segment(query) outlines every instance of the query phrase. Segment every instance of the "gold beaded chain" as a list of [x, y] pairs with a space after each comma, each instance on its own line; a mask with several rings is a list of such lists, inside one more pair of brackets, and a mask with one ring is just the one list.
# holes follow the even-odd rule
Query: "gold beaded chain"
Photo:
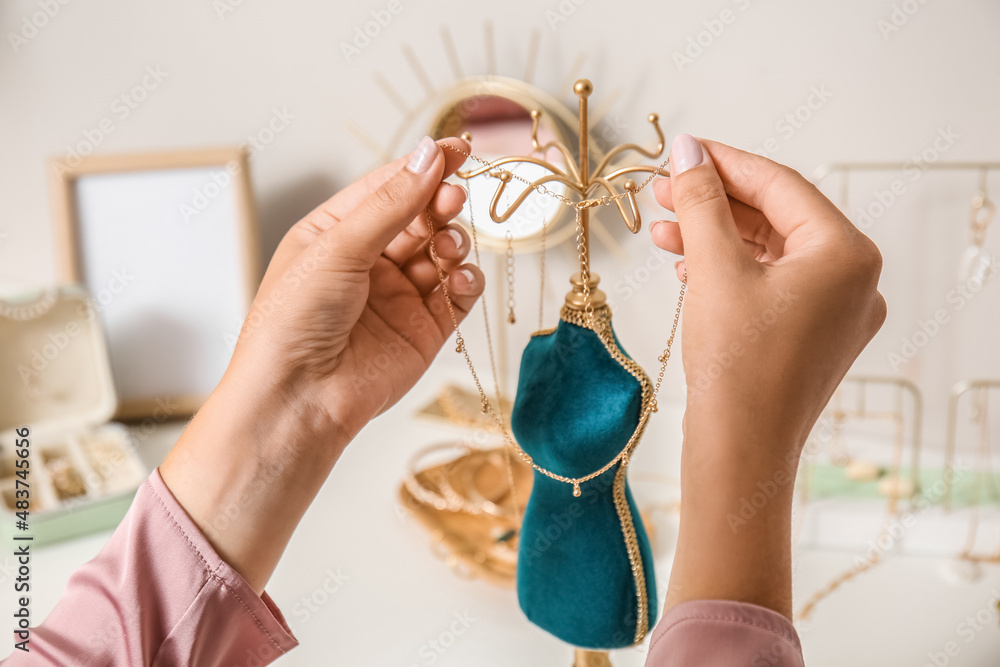
[[[464, 337], [461, 332], [443, 268], [434, 241], [433, 221], [428, 207], [425, 213], [429, 236], [429, 254], [437, 271], [442, 292], [455, 331], [456, 352], [463, 355], [481, 399], [483, 413], [491, 416], [503, 435], [506, 444], [517, 453], [520, 458], [538, 472], [552, 479], [572, 485], [574, 498], [581, 495], [580, 485], [603, 474], [620, 462], [627, 466], [629, 456], [645, 428], [651, 413], [657, 411], [657, 397], [671, 354], [671, 348], [675, 338], [687, 286], [687, 273], [682, 282], [670, 333], [665, 349], [658, 359], [662, 363], [649, 401], [645, 403], [635, 430], [622, 450], [601, 468], [581, 477], [568, 477], [551, 471], [537, 464], [530, 455], [521, 448], [507, 429], [502, 416], [493, 406], [487, 396], [469, 353]], [[601, 307], [602, 315], [595, 317], [589, 286], [589, 264], [585, 250], [582, 210], [586, 208], [609, 205], [627, 194], [608, 195], [595, 199], [586, 199], [576, 202], [561, 194], [550, 190], [543, 185], [533, 186], [529, 181], [511, 172], [505, 172], [541, 193], [553, 197], [576, 210], [577, 249], [580, 256], [585, 308], [583, 317], [573, 323], [596, 332], [611, 352], [602, 335], [605, 331], [605, 319], [610, 320], [610, 309]], [[448, 144], [442, 146], [492, 168], [491, 162]], [[489, 324], [487, 318], [486, 331], [495, 381], [496, 373]], [[665, 160], [634, 192], [637, 192], [647, 185], [669, 161]], [[470, 225], [478, 264], [478, 246], [474, 224]], [[496, 389], [498, 407], [502, 404], [498, 385]]]
[[508, 323], [512, 325], [516, 323], [515, 306], [516, 306], [514, 280], [515, 282], [515, 261], [513, 247], [513, 235], [509, 228], [505, 233], [506, 241], [506, 248], [505, 267], [507, 290]]
[[[487, 305], [484, 298], [482, 305], [484, 326], [490, 363], [494, 381], [494, 389], [497, 402], [502, 414], [503, 399], [501, 392]], [[513, 505], [516, 515], [520, 517], [520, 509], [517, 504], [517, 493], [510, 451], [510, 447], [504, 447], [505, 468]], [[471, 200], [471, 187], [466, 185], [466, 195], [469, 202], [469, 221], [476, 265], [482, 267], [478, 243], [478, 236], [475, 223], [474, 210]], [[432, 239], [431, 245], [432, 255], [449, 309], [456, 332], [456, 340], [459, 334], [457, 322], [449, 295], [446, 291], [445, 281]], [[469, 354], [464, 348], [464, 338], [460, 349], [456, 346], [456, 352], [464, 352], [466, 360], [476, 379], [476, 383], [481, 399], [485, 399], [485, 393], [477, 378]], [[506, 436], [507, 430], [503, 423], [502, 416], [498, 419], [493, 415], [502, 433]], [[434, 232], [431, 230], [431, 240]]]

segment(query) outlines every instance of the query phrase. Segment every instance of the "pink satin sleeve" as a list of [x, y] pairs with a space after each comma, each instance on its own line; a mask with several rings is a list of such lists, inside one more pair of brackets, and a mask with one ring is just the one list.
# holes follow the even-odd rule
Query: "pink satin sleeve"
[[157, 469], [140, 488], [130, 510], [100, 554], [73, 574], [58, 604], [41, 625], [30, 632], [29, 654], [16, 649], [7, 665], [148, 665], [159, 666], [194, 665], [266, 665], [298, 644], [282, 616], [266, 593], [259, 597], [239, 574], [220, 558], [165, 485]]
[[791, 622], [783, 616], [772, 610], [748, 603], [720, 600], [703, 600], [683, 603], [667, 611], [655, 628], [651, 638], [646, 667], [675, 667], [695, 665], [702, 667], [800, 667], [804, 665], [799, 638]]

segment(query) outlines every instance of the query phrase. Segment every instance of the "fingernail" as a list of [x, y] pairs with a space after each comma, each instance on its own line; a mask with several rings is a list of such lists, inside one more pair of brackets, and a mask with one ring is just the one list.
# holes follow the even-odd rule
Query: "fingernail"
[[701, 164], [704, 158], [704, 153], [701, 145], [695, 138], [688, 134], [680, 134], [675, 137], [672, 144], [670, 159], [671, 173], [674, 175], [682, 173]]
[[465, 241], [464, 235], [456, 229], [446, 229], [445, 231], [448, 237], [452, 239], [457, 249], [462, 249]]
[[428, 169], [436, 155], [437, 149], [436, 143], [428, 135], [421, 139], [416, 148], [412, 153], [409, 161], [406, 168], [414, 174], [419, 174], [423, 173]]
[[458, 274], [462, 276], [466, 283], [466, 287], [470, 289], [474, 286], [476, 281], [476, 277], [474, 273], [469, 269], [463, 268], [458, 271]]

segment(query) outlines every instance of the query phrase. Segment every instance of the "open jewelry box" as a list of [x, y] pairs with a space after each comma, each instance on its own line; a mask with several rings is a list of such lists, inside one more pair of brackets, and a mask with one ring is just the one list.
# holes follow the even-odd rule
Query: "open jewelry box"
[[0, 535], [8, 539], [15, 531], [15, 428], [30, 428], [30, 504], [29, 529], [21, 534], [32, 535], [36, 546], [115, 527], [127, 511], [135, 492], [150, 472], [135, 451], [135, 441], [126, 426], [109, 422], [117, 402], [99, 310], [86, 291], [77, 287], [62, 287], [14, 301], [0, 301], [0, 510]]

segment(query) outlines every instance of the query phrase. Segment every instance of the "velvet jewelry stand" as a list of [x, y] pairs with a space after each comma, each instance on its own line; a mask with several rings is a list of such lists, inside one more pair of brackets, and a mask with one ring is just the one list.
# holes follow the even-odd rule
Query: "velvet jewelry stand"
[[[630, 646], [641, 640], [656, 619], [656, 586], [649, 541], [619, 462], [601, 475], [580, 485], [581, 496], [573, 496], [573, 486], [535, 471], [532, 492], [525, 510], [519, 542], [517, 581], [519, 604], [530, 621], [573, 646], [590, 649], [612, 649]], [[535, 333], [523, 354], [511, 425], [519, 445], [544, 469], [570, 478], [581, 477], [600, 469], [624, 448], [638, 425], [644, 399], [642, 383], [626, 367], [627, 363], [645, 379], [646, 375], [622, 352], [622, 363], [614, 358], [596, 331], [565, 320], [576, 319], [566, 307], [556, 329]], [[603, 320], [615, 347], [622, 350], [611, 329], [609, 308], [598, 308], [594, 316]], [[632, 532], [632, 559], [639, 559], [636, 576], [628, 550]], [[645, 605], [643, 627], [637, 626], [641, 605]]]

